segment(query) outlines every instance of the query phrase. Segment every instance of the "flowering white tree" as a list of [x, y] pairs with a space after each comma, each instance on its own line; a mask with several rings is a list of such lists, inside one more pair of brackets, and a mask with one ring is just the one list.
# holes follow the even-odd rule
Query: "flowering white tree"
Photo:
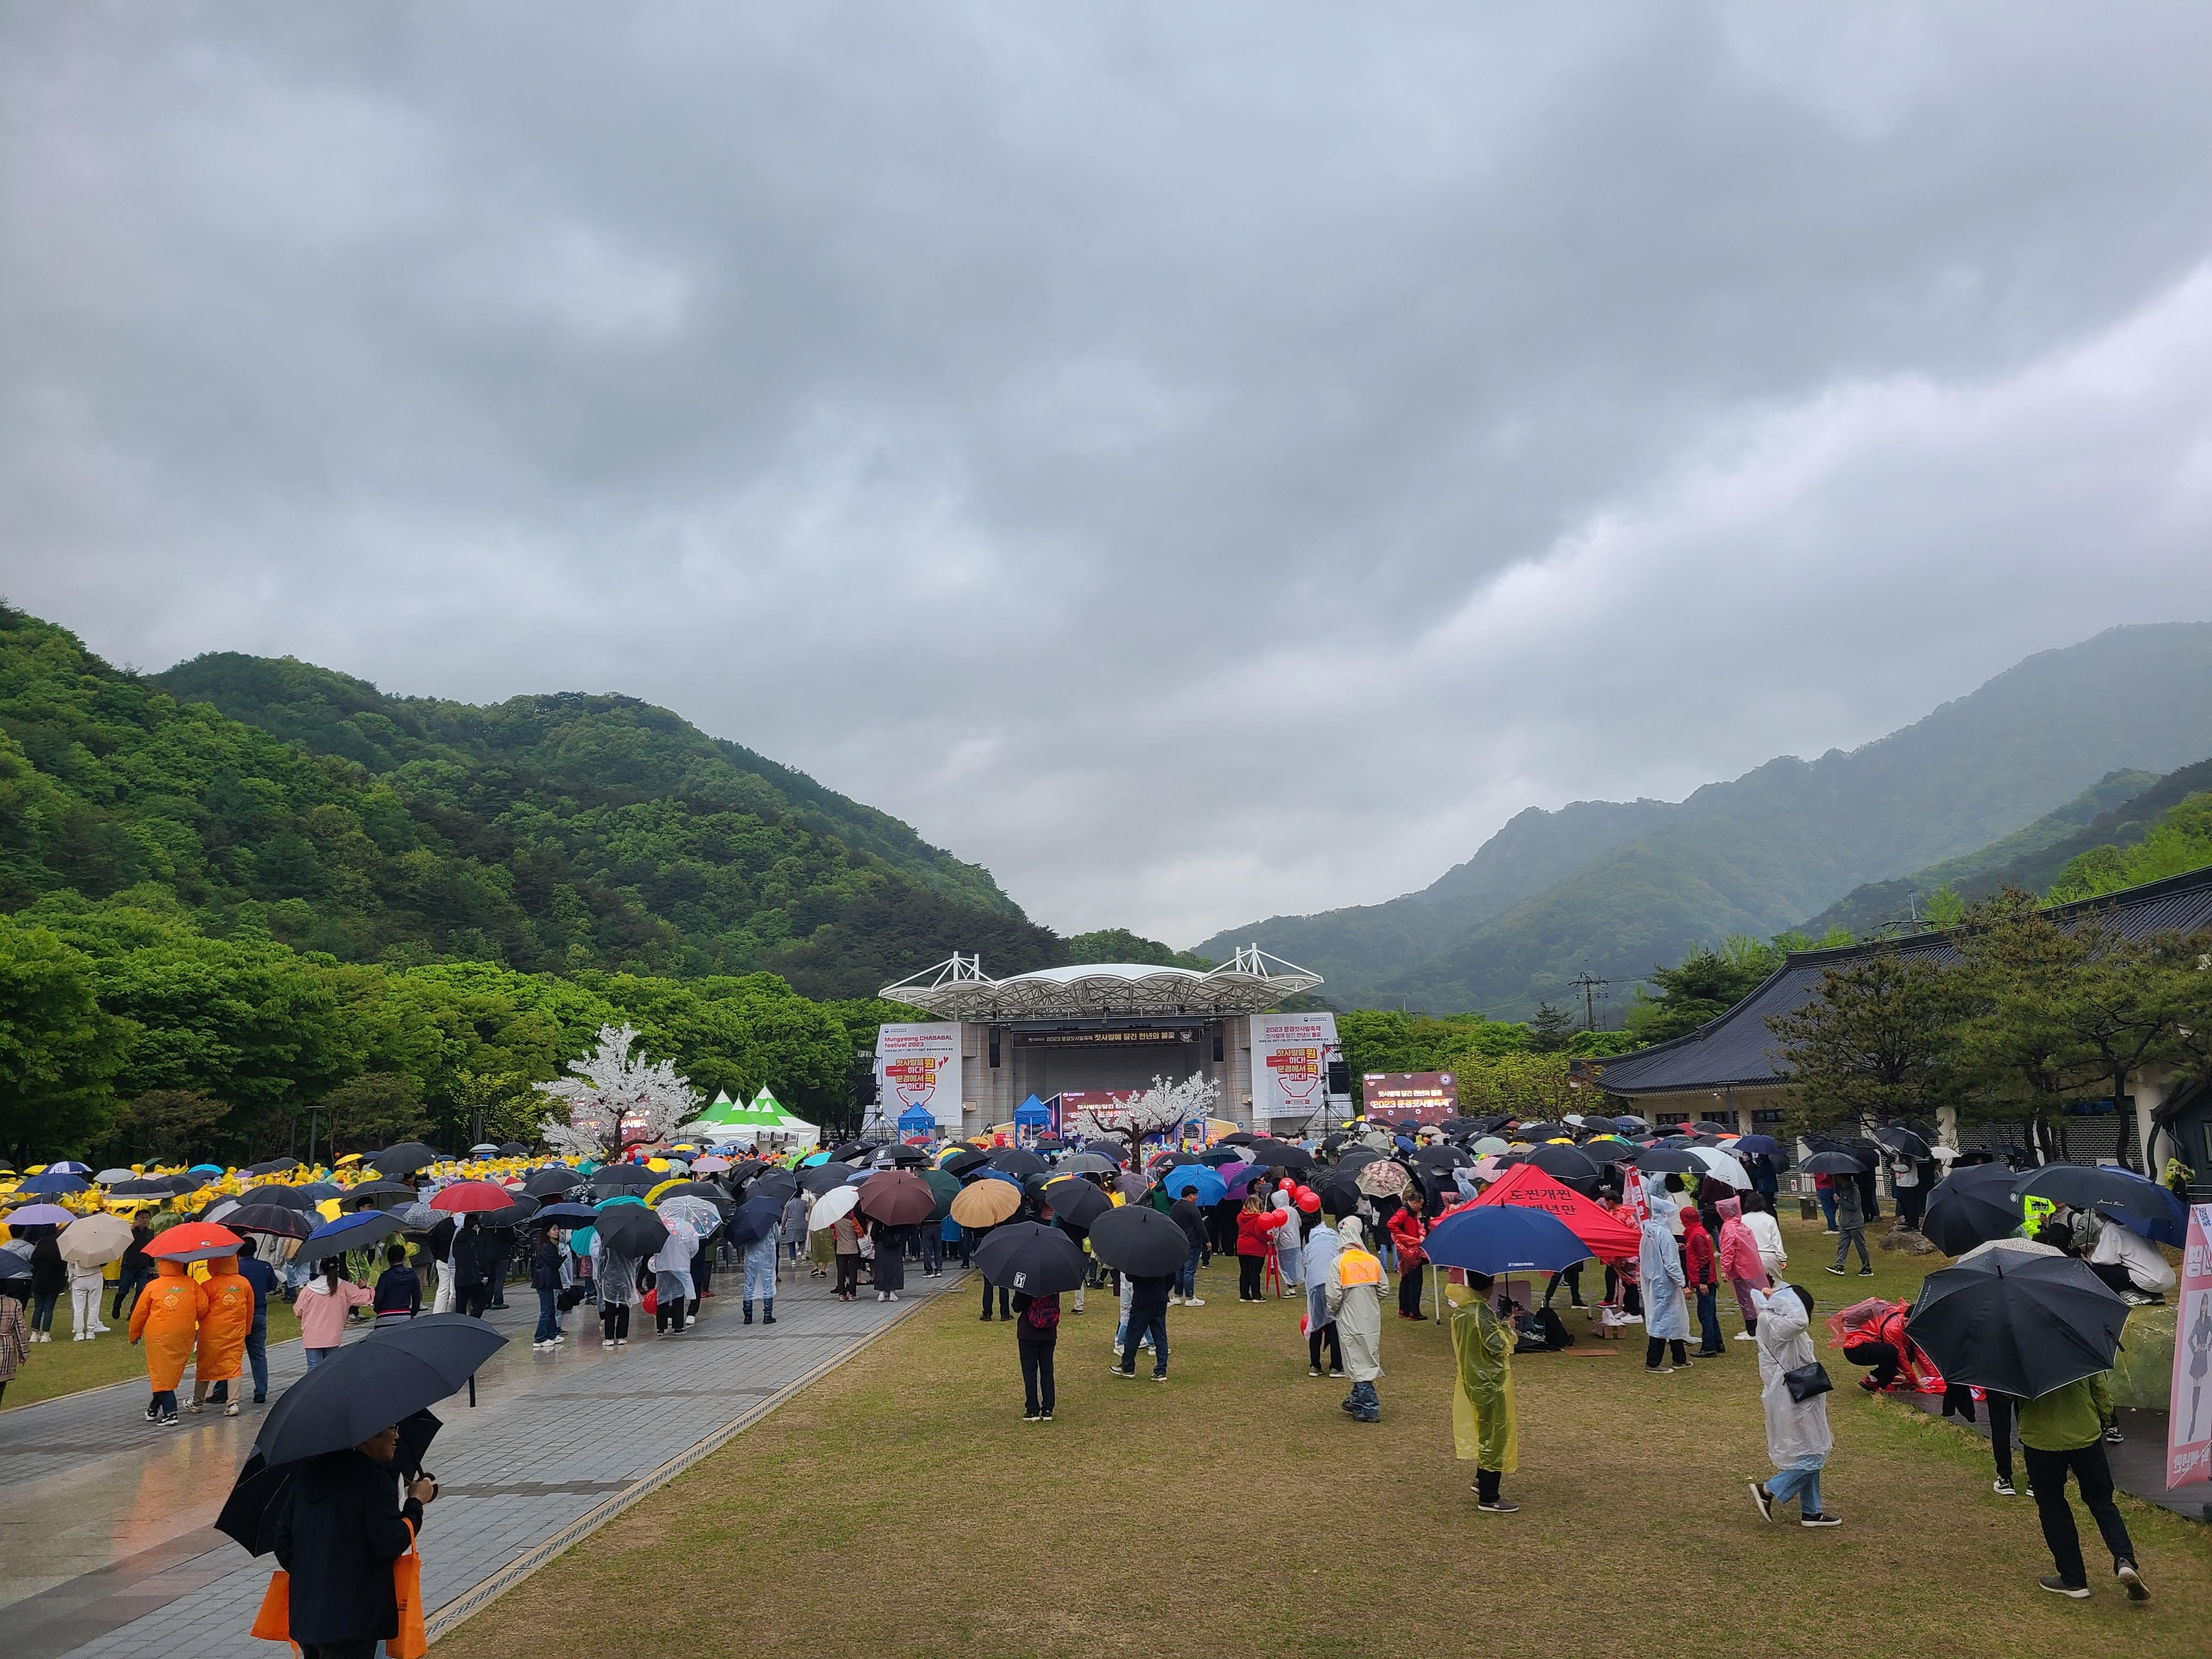
[[1086, 1137], [1119, 1138], [1125, 1142], [1133, 1168], [1139, 1164], [1144, 1138], [1154, 1133], [1174, 1133], [1182, 1124], [1207, 1116], [1221, 1097], [1219, 1085], [1209, 1078], [1196, 1076], [1170, 1084], [1156, 1076], [1152, 1087], [1109, 1107], [1084, 1109], [1077, 1113], [1070, 1127]]
[[664, 1141], [698, 1115], [698, 1096], [667, 1060], [649, 1063], [631, 1056], [639, 1036], [635, 1027], [602, 1026], [594, 1054], [568, 1064], [574, 1077], [534, 1084], [535, 1090], [567, 1105], [566, 1117], [548, 1117], [539, 1127], [544, 1140], [558, 1152], [601, 1158], [618, 1157], [631, 1146]]

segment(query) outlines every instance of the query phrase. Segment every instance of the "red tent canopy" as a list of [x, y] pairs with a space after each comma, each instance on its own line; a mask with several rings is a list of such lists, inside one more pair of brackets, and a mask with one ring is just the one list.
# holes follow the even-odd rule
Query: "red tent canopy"
[[1513, 1165], [1473, 1202], [1478, 1205], [1511, 1205], [1542, 1210], [1561, 1220], [1600, 1260], [1617, 1260], [1635, 1255], [1642, 1241], [1638, 1229], [1613, 1217], [1596, 1204], [1528, 1164]]

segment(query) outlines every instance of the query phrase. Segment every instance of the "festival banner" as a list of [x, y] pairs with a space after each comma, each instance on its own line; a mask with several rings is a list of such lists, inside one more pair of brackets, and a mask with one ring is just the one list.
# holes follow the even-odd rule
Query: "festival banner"
[[956, 1022], [884, 1024], [878, 1030], [875, 1063], [880, 1110], [894, 1119], [907, 1109], [920, 1107], [930, 1112], [937, 1123], [957, 1131], [963, 1124], [961, 1025]]
[[2178, 1291], [2176, 1335], [2169, 1406], [2166, 1486], [2170, 1489], [2212, 1479], [2212, 1205], [2191, 1206]]
[[1321, 1110], [1325, 1103], [1327, 1060], [1339, 1042], [1333, 1014], [1326, 1012], [1260, 1014], [1250, 1017], [1254, 1121], [1261, 1127], [1278, 1118], [1307, 1118]]
[[1409, 1073], [1364, 1073], [1361, 1091], [1364, 1111], [1370, 1116], [1432, 1124], [1457, 1116], [1457, 1091], [1455, 1073], [1426, 1072]]

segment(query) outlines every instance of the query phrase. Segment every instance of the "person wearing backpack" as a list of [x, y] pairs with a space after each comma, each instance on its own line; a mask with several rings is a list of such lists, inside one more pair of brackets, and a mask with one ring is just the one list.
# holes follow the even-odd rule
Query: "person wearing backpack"
[[1060, 1312], [1060, 1297], [1056, 1293], [1034, 1297], [1016, 1291], [1012, 1305], [1025, 1396], [1025, 1422], [1052, 1421], [1055, 1402], [1054, 1363]]

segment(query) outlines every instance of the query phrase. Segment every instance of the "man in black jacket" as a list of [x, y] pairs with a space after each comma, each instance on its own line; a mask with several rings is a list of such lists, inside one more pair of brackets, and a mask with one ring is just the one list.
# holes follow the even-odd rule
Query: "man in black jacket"
[[289, 1627], [306, 1659], [370, 1659], [379, 1644], [399, 1634], [392, 1563], [407, 1552], [421, 1527], [424, 1507], [437, 1497], [437, 1483], [421, 1474], [410, 1482], [404, 1504], [399, 1501], [395, 1460], [399, 1439], [397, 1427], [388, 1427], [356, 1447], [313, 1458], [301, 1467], [277, 1527], [274, 1552], [289, 1579]]
[[453, 1237], [449, 1252], [449, 1270], [453, 1273], [456, 1290], [456, 1310], [481, 1319], [490, 1302], [489, 1269], [491, 1261], [490, 1236], [477, 1224], [477, 1218], [471, 1214]]

